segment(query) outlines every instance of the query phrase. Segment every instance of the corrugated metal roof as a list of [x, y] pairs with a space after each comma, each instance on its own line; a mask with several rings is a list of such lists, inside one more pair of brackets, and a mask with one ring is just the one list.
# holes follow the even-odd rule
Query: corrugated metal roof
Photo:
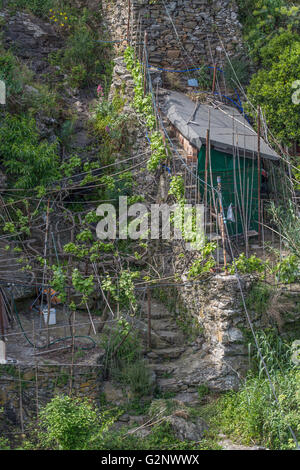
[[[244, 117], [234, 108], [222, 104], [214, 106], [210, 105], [196, 103], [182, 93], [171, 91], [165, 95], [162, 109], [170, 121], [192, 145], [199, 149], [206, 141], [206, 135], [209, 124], [209, 114], [210, 116], [210, 140], [212, 145], [216, 148], [227, 153], [233, 154], [238, 148], [240, 155], [244, 155], [249, 158], [256, 158], [258, 149], [258, 135]], [[278, 155], [261, 137], [261, 157], [272, 160], [280, 160]]]

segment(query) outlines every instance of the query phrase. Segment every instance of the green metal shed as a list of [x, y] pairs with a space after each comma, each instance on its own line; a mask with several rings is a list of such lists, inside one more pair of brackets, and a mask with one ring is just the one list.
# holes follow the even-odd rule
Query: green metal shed
[[[200, 192], [204, 197], [205, 189], [205, 172], [207, 131], [209, 130], [210, 156], [208, 164], [207, 181], [208, 185], [207, 194], [207, 204], [213, 206], [213, 199], [211, 187], [217, 188], [217, 178], [221, 177], [222, 196], [225, 213], [232, 216], [228, 218], [228, 230], [231, 235], [240, 234], [251, 231], [258, 231], [258, 145], [259, 139], [256, 132], [240, 112], [221, 103], [204, 104], [195, 102], [181, 92], [167, 91], [162, 110], [169, 120], [178, 131], [198, 153], [198, 169]], [[260, 155], [263, 163], [264, 159], [278, 161], [280, 156], [260, 137]]]
[[[234, 235], [245, 233], [245, 227], [247, 227], [247, 231], [258, 231], [258, 171], [257, 160], [252, 159], [239, 156], [234, 156], [230, 154], [222, 152], [212, 148], [210, 153], [211, 155], [211, 164], [208, 169], [208, 183], [217, 189], [217, 177], [221, 177], [222, 197], [225, 214], [227, 215], [231, 205], [233, 213], [233, 218], [228, 217], [227, 222], [229, 234]], [[198, 172], [200, 179], [199, 187], [201, 195], [204, 195], [205, 189], [205, 185], [201, 181], [205, 181], [205, 170], [206, 146], [203, 145], [199, 152], [199, 157]], [[207, 201], [213, 208], [212, 192], [208, 191]]]

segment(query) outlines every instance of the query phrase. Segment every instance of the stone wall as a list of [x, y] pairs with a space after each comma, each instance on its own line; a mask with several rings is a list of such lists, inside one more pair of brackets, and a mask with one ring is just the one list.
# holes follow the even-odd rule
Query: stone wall
[[[141, 42], [144, 37], [144, 31], [148, 32], [148, 40], [149, 62], [154, 65], [173, 68], [192, 66], [203, 64], [212, 65], [214, 59], [221, 66], [224, 62], [224, 53], [222, 43], [230, 56], [238, 54], [242, 51], [241, 26], [238, 20], [238, 8], [235, 1], [229, 0], [220, 0], [216, 1], [208, 0], [168, 0], [164, 1], [170, 16], [169, 18], [162, 0], [153, 1], [149, 0], [131, 0], [130, 31], [131, 39], [136, 42]], [[127, 38], [128, 13], [128, 0], [102, 0], [103, 16], [112, 39], [118, 40]]]
[[[189, 312], [196, 320], [202, 332], [200, 350], [198, 361], [191, 360], [186, 369], [186, 375], [191, 377], [193, 383], [203, 383], [203, 376], [207, 375], [204, 382], [213, 388], [221, 390], [226, 390], [239, 387], [240, 378], [245, 375], [248, 364], [247, 340], [244, 333], [249, 329], [243, 307], [238, 282], [235, 276], [219, 274], [203, 282], [189, 286], [187, 278], [183, 275], [182, 279], [187, 285], [179, 289], [179, 297]], [[242, 283], [245, 296], [249, 291], [254, 280], [248, 276], [243, 276]]]
[[[7, 436], [11, 432], [12, 434], [21, 428], [21, 420], [23, 420], [25, 430], [36, 416], [37, 412], [37, 406], [39, 410], [52, 398], [58, 394], [69, 394], [71, 373], [69, 366], [44, 366], [33, 367], [20, 366], [20, 377], [19, 375], [19, 366], [0, 366], [0, 409], [4, 410], [0, 414], [0, 435], [3, 431]], [[87, 397], [97, 401], [100, 399], [99, 376], [99, 367], [90, 367], [76, 366], [72, 376], [72, 396]]]

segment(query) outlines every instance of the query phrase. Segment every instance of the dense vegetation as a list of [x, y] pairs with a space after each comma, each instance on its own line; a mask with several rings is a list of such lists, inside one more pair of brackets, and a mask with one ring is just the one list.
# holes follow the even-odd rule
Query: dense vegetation
[[293, 84], [300, 79], [300, 7], [295, 2], [286, 0], [239, 0], [241, 20], [244, 26], [244, 37], [250, 56], [258, 70], [252, 77], [247, 92], [248, 97], [255, 109], [248, 107], [249, 113], [255, 116], [258, 104], [262, 107], [271, 133], [273, 133], [278, 142], [293, 148], [293, 144], [300, 141], [299, 121], [300, 105], [293, 102], [292, 97], [295, 91]]
[[[64, 216], [75, 219], [77, 231], [73, 239], [63, 246], [64, 262], [36, 257], [34, 261], [20, 255], [20, 266], [24, 271], [40, 273], [42, 265], [51, 286], [60, 293], [60, 298], [67, 304], [70, 285], [79, 298], [80, 305], [88, 306], [99, 276], [87, 270], [96, 263], [102, 263], [101, 288], [109, 298], [113, 308], [125, 313], [112, 329], [104, 328], [101, 339], [106, 359], [103, 376], [130, 390], [131, 398], [126, 406], [113, 409], [103, 396], [98, 397], [100, 404], [68, 396], [56, 396], [43, 408], [38, 425], [33, 422], [24, 442], [17, 440], [17, 445], [26, 449], [183, 449], [218, 449], [218, 433], [225, 433], [233, 439], [249, 445], [255, 443], [274, 449], [294, 449], [289, 426], [299, 435], [300, 376], [292, 345], [292, 338], [280, 336], [280, 312], [271, 318], [272, 331], [259, 331], [258, 340], [279, 400], [279, 407], [273, 396], [260, 359], [254, 353], [253, 337], [249, 337], [249, 360], [252, 368], [238, 391], [216, 396], [205, 386], [199, 387], [200, 406], [177, 410], [173, 395], [164, 396], [154, 387], [143, 357], [143, 348], [128, 319], [139, 312], [134, 283], [138, 279], [144, 287], [160, 278], [151, 264], [149, 245], [139, 240], [133, 243], [117, 240], [107, 243], [95, 239], [93, 227], [100, 220], [94, 208], [82, 214], [86, 202], [115, 201], [119, 195], [127, 196], [129, 203], [142, 201], [145, 195], [137, 194], [135, 173], [121, 161], [130, 155], [132, 142], [128, 140], [128, 125], [147, 128], [150, 145], [142, 170], [154, 173], [169, 160], [170, 151], [157, 127], [157, 121], [150, 93], [144, 94], [143, 69], [131, 46], [124, 53], [125, 64], [134, 81], [133, 117], [128, 112], [126, 90], [121, 88], [109, 101], [108, 96], [112, 70], [112, 49], [99, 41], [107, 37], [105, 30], [99, 30], [101, 14], [78, 8], [72, 1], [52, 0], [12, 0], [5, 2], [10, 11], [28, 11], [50, 22], [62, 40], [62, 46], [47, 57], [54, 77], [38, 79], [18, 57], [15, 51], [5, 49], [0, 36], [0, 79], [6, 81], [8, 104], [0, 114], [0, 162], [7, 178], [8, 195], [4, 194], [4, 201], [9, 207], [9, 217], [1, 215], [1, 233], [18, 243], [17, 234], [26, 238], [38, 217], [45, 217], [48, 199], [68, 187], [63, 197], [71, 198], [63, 208]], [[300, 7], [286, 0], [238, 0], [248, 58], [254, 71], [246, 90], [251, 103], [246, 111], [255, 119], [258, 104], [262, 109], [269, 127], [269, 138], [292, 149], [300, 142], [299, 105], [292, 100], [295, 82], [300, 79]], [[258, 280], [246, 300], [247, 306], [254, 316], [269, 313], [277, 290], [299, 280], [300, 237], [299, 218], [291, 205], [283, 209], [271, 207], [270, 212], [273, 222], [284, 237], [285, 256], [273, 249], [266, 250], [270, 258], [262, 260], [254, 255], [247, 258], [243, 252], [227, 266], [228, 273], [252, 274]], [[78, 153], [72, 147], [74, 125], [81, 117], [68, 105], [74, 89], [79, 96], [93, 96], [87, 132], [92, 141], [86, 152]], [[199, 442], [179, 441], [170, 425], [169, 415], [178, 412], [192, 419], [203, 417], [210, 426], [203, 440]], [[214, 242], [206, 243], [187, 271], [188, 279], [197, 281], [211, 275], [216, 264], [213, 254], [218, 246]], [[124, 412], [146, 415], [151, 422], [151, 432], [145, 437], [130, 432], [126, 425], [119, 431], [113, 425]], [[184, 206], [184, 182], [182, 176], [171, 176], [168, 197]], [[235, 61], [233, 65], [239, 80], [243, 85], [247, 83], [249, 66]], [[168, 414], [160, 416], [152, 410], [162, 402]], [[0, 449], [10, 449], [10, 443], [0, 437]], [[192, 325], [185, 319], [184, 330], [187, 336], [191, 333]], [[66, 306], [70, 314], [77, 309], [73, 300]], [[232, 79], [232, 71], [228, 64], [225, 71], [228, 82]], [[51, 124], [51, 138], [42, 130]], [[179, 273], [175, 273], [172, 282], [180, 279]], [[120, 170], [114, 173], [116, 161]]]

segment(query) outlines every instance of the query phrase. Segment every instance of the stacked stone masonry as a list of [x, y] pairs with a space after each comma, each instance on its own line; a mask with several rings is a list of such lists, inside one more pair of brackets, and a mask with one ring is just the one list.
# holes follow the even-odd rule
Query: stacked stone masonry
[[[238, 8], [236, 2], [231, 0], [175, 0], [171, 1], [131, 0], [130, 16], [128, 12], [128, 0], [102, 0], [103, 16], [112, 40], [127, 40], [128, 30], [128, 15], [130, 18], [130, 38], [134, 43], [143, 41], [145, 30], [148, 34], [148, 42], [149, 64], [156, 66], [168, 67], [172, 69], [180, 67], [194, 67], [203, 64], [212, 65], [215, 61], [219, 66], [223, 64], [226, 56], [224, 49], [229, 56], [239, 55], [242, 51], [241, 25], [238, 20]], [[137, 46], [138, 51], [142, 48]]]

